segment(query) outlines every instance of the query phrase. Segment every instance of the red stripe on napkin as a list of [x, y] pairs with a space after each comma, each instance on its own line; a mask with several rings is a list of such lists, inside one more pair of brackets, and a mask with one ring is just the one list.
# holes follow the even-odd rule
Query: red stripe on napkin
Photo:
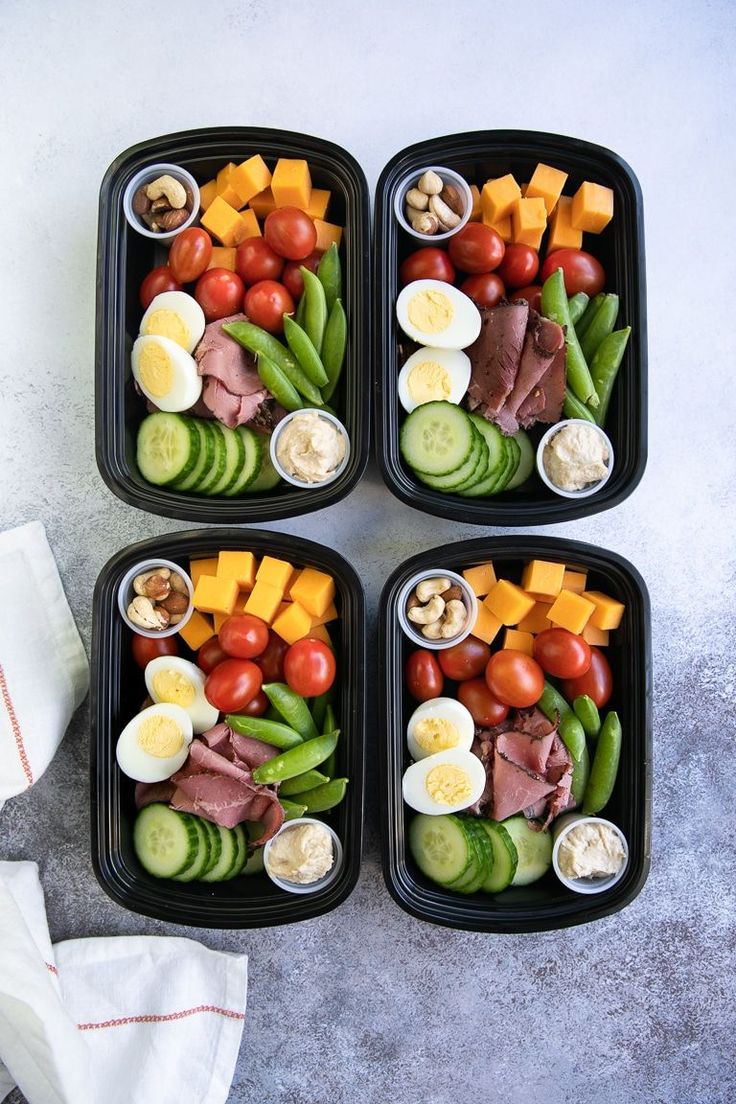
[[246, 1014], [212, 1005], [202, 1005], [169, 1014], [157, 1015], [142, 1015], [120, 1018], [97, 1023], [87, 1023], [78, 1025], [79, 1030], [85, 1031], [132, 1024], [145, 1023], [159, 1023], [179, 1020], [199, 1013], [213, 1013], [237, 1020], [244, 1020]]
[[14, 708], [3, 669], [0, 664], [0, 692], [11, 726], [24, 774], [30, 787], [33, 783], [33, 776], [24, 745], [21, 729]]

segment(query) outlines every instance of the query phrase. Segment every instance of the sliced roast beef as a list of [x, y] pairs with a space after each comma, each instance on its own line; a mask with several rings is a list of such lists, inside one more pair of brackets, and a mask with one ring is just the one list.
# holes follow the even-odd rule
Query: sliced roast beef
[[225, 756], [217, 752], [198, 739], [193, 739], [189, 754], [191, 760], [205, 770], [225, 776], [234, 778], [247, 783], [252, 783], [252, 775], [250, 771], [238, 765]]
[[252, 770], [273, 758], [279, 753], [277, 749], [257, 739], [231, 732], [231, 744], [237, 759]]
[[493, 777], [492, 815], [495, 820], [503, 820], [535, 804], [554, 790], [554, 785], [534, 772], [525, 769], [509, 759], [496, 748], [494, 755], [492, 771]]
[[497, 414], [495, 420], [504, 433], [511, 435], [517, 432], [519, 425], [516, 415], [524, 401], [548, 370], [556, 354], [564, 345], [564, 332], [558, 324], [545, 318], [530, 308], [527, 328], [518, 371], [514, 385]]
[[547, 813], [543, 827], [548, 827], [552, 820], [568, 808], [576, 806], [571, 794], [573, 767], [571, 755], [559, 736], [555, 735], [553, 746], [547, 764], [546, 776], [555, 786], [554, 790], [547, 800]]
[[284, 809], [276, 798], [259, 818], [259, 821], [263, 824], [264, 830], [258, 838], [250, 843], [250, 847], [253, 848], [263, 845], [278, 832], [284, 821]]
[[263, 385], [258, 374], [256, 358], [225, 332], [222, 328], [223, 324], [248, 320], [244, 314], [238, 314], [209, 323], [206, 327], [203, 335], [194, 352], [194, 356], [200, 376], [216, 378], [234, 395], [246, 396], [263, 390]]
[[547, 804], [547, 798], [543, 797], [534, 804], [524, 809], [523, 814], [527, 819], [532, 820], [540, 818], [544, 815]]
[[[176, 775], [177, 787], [171, 802], [172, 808], [192, 813], [225, 827], [232, 828], [243, 821], [260, 819], [252, 813], [254, 798], [260, 797], [260, 788], [253, 784], [217, 773], [207, 771], [202, 773], [183, 778]], [[263, 808], [259, 803], [258, 812]]]
[[565, 365], [566, 357], [564, 344], [556, 353], [544, 374], [518, 409], [518, 420], [523, 427], [527, 428], [536, 422], [553, 423], [560, 421], [565, 395], [566, 370]]
[[554, 729], [544, 737], [536, 738], [526, 733], [518, 731], [511, 731], [498, 736], [496, 742], [497, 749], [505, 756], [517, 765], [540, 775], [544, 774], [546, 768], [548, 756], [554, 739]]
[[518, 302], [501, 302], [497, 307], [481, 309], [481, 331], [475, 342], [465, 350], [471, 361], [471, 378], [466, 397], [467, 406], [471, 411], [475, 410], [489, 421], [494, 421], [505, 400], [513, 388], [517, 377], [525, 337], [529, 306], [525, 299]]
[[212, 412], [215, 418], [230, 428], [249, 423], [254, 419], [263, 401], [268, 397], [269, 393], [265, 388], [247, 395], [232, 393], [218, 378], [207, 376], [204, 382], [202, 396], [204, 402]]
[[210, 748], [221, 755], [225, 754], [230, 742], [231, 730], [227, 724], [223, 723], [214, 726], [203, 733], [201, 738], [206, 744]]
[[140, 810], [147, 805], [160, 802], [168, 804], [172, 797], [176, 787], [170, 780], [163, 780], [165, 781], [153, 783], [147, 783], [137, 782], [135, 788], [135, 802], [136, 808]]
[[572, 766], [572, 760], [569, 751], [557, 733], [555, 735], [547, 762], [547, 776], [549, 780], [556, 783], [565, 771]]
[[542, 739], [557, 731], [557, 725], [553, 723], [535, 706], [530, 708], [517, 710], [513, 727], [517, 731], [522, 732], [536, 739]]

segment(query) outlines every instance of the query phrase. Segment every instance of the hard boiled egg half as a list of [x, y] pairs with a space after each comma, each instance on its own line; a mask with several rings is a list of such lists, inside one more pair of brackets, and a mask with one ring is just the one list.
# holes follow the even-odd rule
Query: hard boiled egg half
[[486, 783], [485, 767], [471, 751], [455, 748], [427, 756], [408, 767], [403, 777], [402, 788], [404, 801], [418, 812], [430, 815], [454, 813], [472, 806], [482, 796]]
[[188, 714], [179, 705], [165, 704], [155, 704], [139, 712], [123, 730], [117, 742], [116, 757], [121, 770], [129, 777], [140, 782], [155, 782], [164, 781], [182, 767], [188, 755], [193, 735], [192, 723]]
[[218, 723], [219, 711], [207, 701], [204, 691], [205, 675], [196, 665], [185, 659], [174, 656], [159, 656], [150, 661], [146, 666], [144, 676], [148, 693], [154, 703], [167, 703], [179, 706], [188, 714], [195, 734], [201, 734]]
[[436, 348], [460, 350], [472, 344], [479, 335], [481, 327], [481, 316], [477, 306], [469, 297], [452, 285], [442, 281], [425, 279], [411, 282], [402, 289], [397, 300], [397, 317], [400, 326], [408, 336], [419, 344]]
[[439, 752], [455, 748], [466, 751], [470, 749], [474, 736], [474, 721], [469, 711], [460, 701], [447, 697], [441, 697], [424, 702], [418, 706], [408, 722], [407, 733], [408, 750], [414, 760], [420, 760]]
[[425, 347], [410, 356], [404, 364], [399, 375], [398, 384], [399, 400], [406, 411], [410, 413], [418, 406], [431, 401], [447, 401], [459, 405], [467, 390], [471, 375], [471, 363], [469, 357], [460, 350]]
[[135, 380], [146, 397], [161, 410], [169, 412], [183, 411], [194, 405], [201, 395], [203, 381], [198, 372], [195, 360], [187, 351], [174, 341], [164, 336], [144, 335], [136, 339], [132, 352], [132, 369]]
[[180, 291], [162, 292], [154, 297], [143, 316], [140, 327], [140, 335], [164, 337], [181, 346], [186, 352], [191, 353], [203, 336], [205, 325], [205, 317], [202, 308], [192, 296]]

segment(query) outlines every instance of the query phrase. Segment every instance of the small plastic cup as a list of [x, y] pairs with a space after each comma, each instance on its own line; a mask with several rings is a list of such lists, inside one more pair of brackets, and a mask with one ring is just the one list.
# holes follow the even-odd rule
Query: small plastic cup
[[[344, 425], [337, 417], [329, 412], [316, 408], [310, 408], [293, 411], [278, 423], [271, 436], [269, 445], [271, 462], [276, 470], [283, 479], [294, 486], [305, 489], [321, 488], [335, 481], [343, 473], [350, 459], [351, 447], [350, 438]], [[331, 423], [342, 435], [345, 441], [345, 454], [338, 467], [325, 478], [319, 481], [308, 481], [302, 480], [288, 472], [279, 461], [277, 454], [277, 447], [280, 436], [286, 427], [291, 424], [294, 419], [306, 414], [316, 414], [321, 418]]]
[[[428, 166], [420, 170], [414, 170], [402, 179], [395, 192], [394, 203], [394, 213], [401, 227], [412, 237], [429, 246], [447, 240], [456, 234], [469, 221], [473, 206], [473, 197], [469, 185], [459, 173], [441, 166]], [[416, 187], [419, 180], [425, 171], [433, 171], [447, 184], [454, 184], [464, 196], [465, 208], [458, 225], [450, 230], [433, 234], [421, 233], [412, 227], [406, 216], [406, 194], [412, 188]]]
[[[141, 562], [130, 568], [123, 578], [118, 589], [118, 608], [125, 623], [134, 633], [148, 638], [157, 639], [172, 636], [179, 632], [186, 624], [193, 614], [193, 597], [194, 589], [191, 579], [177, 563], [161, 558], [153, 558]], [[161, 630], [148, 630], [133, 623], [128, 616], [127, 610], [128, 606], [136, 596], [133, 587], [133, 580], [137, 575], [162, 567], [168, 568], [182, 577], [186, 585], [189, 596], [189, 606], [181, 620], [176, 624]]]
[[[571, 499], [579, 499], [586, 498], [600, 491], [606, 484], [612, 473], [614, 465], [614, 451], [610, 440], [602, 428], [584, 419], [567, 419], [556, 423], [547, 430], [542, 437], [537, 448], [536, 459], [536, 466], [541, 479], [549, 489], [559, 496]], [[578, 490], [572, 491], [565, 490], [556, 485], [547, 474], [544, 464], [544, 450], [558, 432], [567, 426], [581, 425], [597, 433], [607, 445], [608, 450], [607, 473], [602, 479]]]
[[[134, 230], [144, 236], [159, 241], [169, 241], [194, 223], [199, 214], [200, 200], [199, 188], [193, 176], [186, 170], [179, 166], [166, 163], [159, 163], [140, 170], [130, 181], [125, 190], [123, 197], [123, 209], [127, 221]], [[174, 230], [166, 232], [158, 232], [151, 230], [133, 210], [133, 199], [138, 189], [163, 175], [170, 175], [179, 181], [190, 191], [192, 198], [192, 208], [186, 221]]]
[[[559, 818], [553, 827], [554, 842], [552, 856], [552, 863], [555, 874], [563, 885], [574, 892], [585, 895], [597, 894], [613, 888], [622, 878], [628, 866], [629, 852], [627, 840], [620, 828], [605, 818], [576, 813], [572, 813]], [[625, 856], [624, 861], [618, 871], [614, 874], [599, 878], [584, 878], [572, 879], [563, 874], [559, 867], [559, 852], [561, 846], [571, 831], [581, 824], [601, 824], [614, 831], [621, 841]]]
[[[414, 575], [402, 586], [397, 603], [398, 619], [403, 632], [418, 646], [431, 650], [441, 650], [458, 644], [470, 634], [477, 617], [477, 599], [464, 578], [455, 572], [442, 568], [420, 571]], [[407, 603], [416, 586], [425, 579], [439, 577], [450, 579], [451, 584], [461, 586], [463, 593], [463, 600], [467, 613], [466, 621], [462, 630], [452, 638], [437, 640], [429, 639], [422, 634], [420, 627], [410, 620], [407, 615]]]
[[[264, 846], [263, 854], [264, 868], [267, 875], [274, 884], [287, 892], [295, 894], [308, 894], [324, 889], [336, 879], [341, 870], [343, 858], [343, 850], [341, 842], [335, 831], [329, 825], [318, 819], [309, 817], [302, 817], [285, 822], [279, 830]], [[292, 882], [278, 877], [269, 870], [268, 858], [272, 845], [285, 833], [299, 825], [314, 824], [326, 830], [332, 838], [334, 862], [331, 868], [322, 878], [307, 884]]]

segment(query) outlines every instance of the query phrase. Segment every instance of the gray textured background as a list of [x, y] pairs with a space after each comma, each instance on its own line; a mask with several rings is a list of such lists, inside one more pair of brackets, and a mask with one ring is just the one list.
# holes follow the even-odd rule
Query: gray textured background
[[[515, 126], [574, 134], [616, 149], [633, 165], [644, 190], [649, 294], [651, 435], [649, 471], [632, 498], [613, 512], [551, 530], [613, 548], [635, 561], [652, 590], [655, 665], [655, 768], [652, 872], [640, 897], [625, 912], [587, 927], [520, 938], [453, 933], [416, 922], [396, 908], [382, 885], [378, 857], [374, 729], [368, 728], [369, 793], [363, 873], [346, 905], [322, 920], [272, 931], [191, 933], [211, 946], [248, 950], [251, 970], [248, 1016], [231, 1102], [338, 1104], [343, 1101], [452, 1104], [457, 1101], [715, 1104], [734, 1094], [734, 703], [734, 410], [732, 317], [734, 289], [734, 6], [728, 2], [622, 3], [464, 3], [348, 4], [327, 0], [311, 8], [276, 2], [145, 4], [4, 0], [0, 12], [3, 59], [3, 228], [0, 444], [1, 526], [43, 519], [82, 635], [89, 647], [92, 584], [107, 558], [127, 543], [186, 525], [147, 515], [120, 503], [106, 490], [94, 466], [92, 408], [96, 192], [107, 163], [132, 142], [172, 130], [225, 123], [281, 126], [330, 137], [358, 156], [372, 185], [394, 151], [420, 138], [465, 129]], [[88, 832], [88, 714], [82, 708], [50, 770], [29, 794], [8, 804], [0, 821], [0, 856], [40, 861], [53, 937], [185, 930], [136, 917], [112, 904], [98, 887], [90, 867]], [[331, 510], [273, 527], [333, 543], [361, 570], [373, 614], [384, 577], [408, 554], [483, 531], [426, 517], [394, 501], [373, 468], [351, 497]]]

